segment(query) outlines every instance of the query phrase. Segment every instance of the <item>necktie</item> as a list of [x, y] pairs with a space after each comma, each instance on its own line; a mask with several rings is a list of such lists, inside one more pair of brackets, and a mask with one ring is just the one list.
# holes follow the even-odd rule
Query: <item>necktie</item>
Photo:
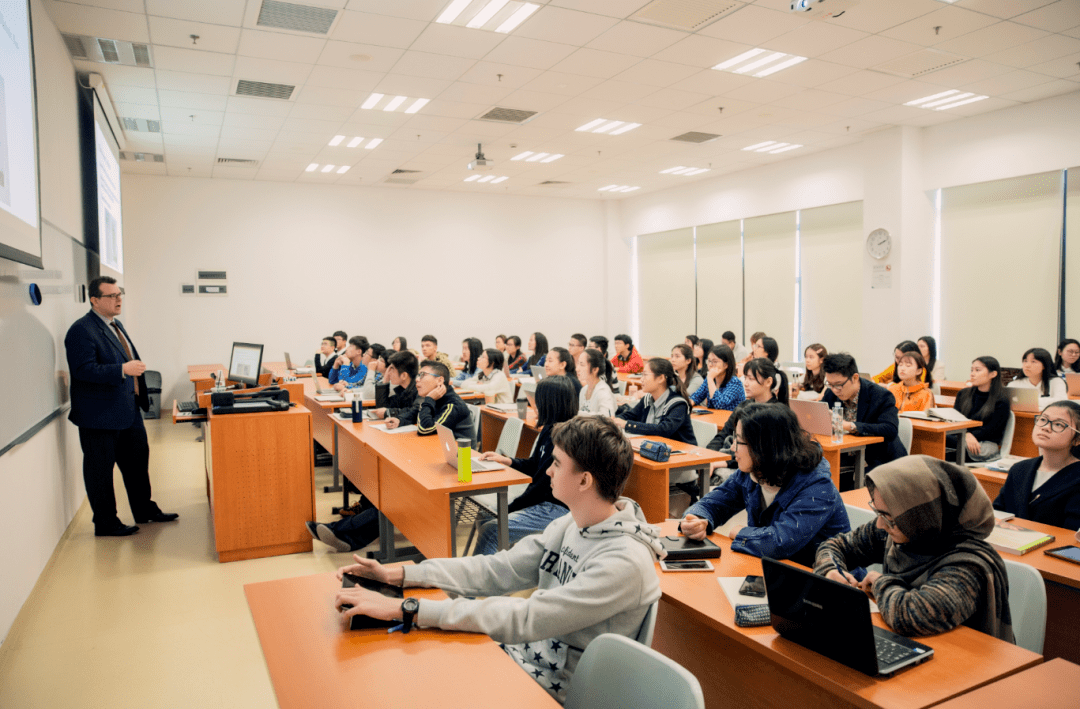
[[[133, 356], [128, 344], [127, 339], [124, 337], [115, 321], [109, 323], [115, 331], [128, 361], [133, 360]], [[139, 392], [139, 382], [138, 377], [134, 377], [134, 391], [137, 396]]]

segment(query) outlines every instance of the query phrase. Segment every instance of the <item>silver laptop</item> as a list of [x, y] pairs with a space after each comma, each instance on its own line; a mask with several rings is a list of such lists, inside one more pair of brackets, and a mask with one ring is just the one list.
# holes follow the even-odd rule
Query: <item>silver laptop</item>
[[312, 374], [312, 379], [315, 384], [315, 395], [327, 395], [340, 394], [332, 388], [324, 389], [320, 388], [320, 380], [317, 372]]
[[530, 370], [533, 377], [538, 384], [542, 379], [546, 377], [546, 370], [544, 366], [537, 365], [533, 365]]
[[825, 402], [794, 399], [789, 401], [790, 408], [796, 415], [802, 428], [809, 433], [821, 435], [832, 435], [832, 419], [829, 407]]
[[1067, 392], [1070, 397], [1080, 397], [1080, 373], [1066, 373], [1065, 378], [1067, 386]]
[[1010, 406], [1013, 411], [1036, 413], [1040, 412], [1039, 401], [1039, 390], [1030, 388], [1006, 387], [1005, 391], [1009, 397], [1010, 401]]
[[289, 352], [284, 353], [287, 370], [295, 370], [299, 374], [314, 373], [314, 368], [305, 366], [299, 367], [293, 367]]
[[[456, 470], [458, 469], [458, 447], [453, 432], [445, 426], [438, 425], [436, 429], [446, 462]], [[505, 466], [493, 461], [480, 461], [477, 452], [471, 451], [472, 469], [476, 473], [503, 469]]]

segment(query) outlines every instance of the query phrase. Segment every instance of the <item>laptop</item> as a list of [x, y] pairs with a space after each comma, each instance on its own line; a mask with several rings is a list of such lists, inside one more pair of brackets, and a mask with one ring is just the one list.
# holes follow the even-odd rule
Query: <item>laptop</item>
[[762, 563], [772, 627], [783, 637], [870, 676], [890, 675], [902, 668], [922, 663], [934, 656], [933, 648], [874, 625], [871, 620], [870, 600], [862, 590], [817, 575], [807, 570], [764, 557]]
[[1080, 373], [1066, 373], [1065, 378], [1067, 386], [1067, 392], [1070, 397], [1080, 397]]
[[533, 365], [531, 368], [531, 373], [536, 383], [539, 383], [546, 375], [546, 370], [544, 366]]
[[1022, 412], [1039, 413], [1040, 409], [1039, 402], [1039, 390], [1032, 388], [1006, 387], [1005, 390], [1010, 400], [1010, 406], [1013, 411]]
[[[324, 389], [320, 388], [320, 381], [317, 373], [313, 373], [312, 378], [315, 385], [315, 395], [342, 395], [332, 388]], [[341, 400], [345, 400], [343, 396]]]
[[311, 374], [315, 371], [313, 367], [294, 367], [291, 361], [290, 353], [286, 352], [284, 353], [287, 370], [294, 370], [298, 374]]
[[[453, 433], [449, 428], [440, 425], [436, 427], [440, 443], [447, 463], [457, 470], [458, 466], [458, 446]], [[471, 455], [473, 472], [484, 472], [502, 469], [506, 467], [493, 461], [480, 461], [476, 452], [472, 451]]]
[[832, 420], [830, 408], [825, 402], [793, 399], [789, 401], [790, 408], [796, 415], [802, 428], [810, 434], [832, 435]]

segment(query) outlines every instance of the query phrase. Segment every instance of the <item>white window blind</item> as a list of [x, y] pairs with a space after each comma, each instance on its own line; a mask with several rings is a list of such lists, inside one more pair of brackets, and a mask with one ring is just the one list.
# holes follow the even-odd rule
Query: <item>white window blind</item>
[[1062, 172], [1056, 171], [1009, 179], [943, 189], [941, 213], [942, 253], [942, 323], [939, 355], [952, 372], [967, 372], [969, 363], [977, 356], [995, 356], [1003, 366], [1019, 367], [1024, 350], [1033, 347], [1053, 348], [1056, 344], [1062, 215]]
[[1080, 167], [1068, 169], [1068, 186], [1066, 198], [1066, 241], [1065, 324], [1065, 336], [1074, 339], [1080, 339]]
[[640, 333], [640, 342], [636, 343], [643, 355], [666, 356], [673, 345], [683, 342], [686, 335], [694, 331], [695, 307], [693, 232], [692, 227], [671, 231], [639, 236], [637, 245]]
[[745, 282], [745, 326], [747, 338], [755, 331], [762, 331], [777, 341], [780, 353], [779, 361], [787, 361], [793, 346], [795, 315], [795, 243], [796, 221], [795, 211], [753, 218], [744, 220]]
[[802, 210], [800, 216], [801, 283], [801, 349], [816, 342], [824, 345], [829, 352], [848, 352], [861, 362], [858, 349], [862, 340], [862, 317], [860, 308], [856, 307], [852, 318], [843, 315], [850, 311], [853, 298], [860, 302], [862, 289], [863, 217], [862, 201]]
[[742, 323], [742, 252], [740, 219], [728, 222], [706, 225], [697, 228], [698, 335], [711, 339], [719, 345], [722, 333], [728, 330], [734, 332], [739, 342], [743, 342]]

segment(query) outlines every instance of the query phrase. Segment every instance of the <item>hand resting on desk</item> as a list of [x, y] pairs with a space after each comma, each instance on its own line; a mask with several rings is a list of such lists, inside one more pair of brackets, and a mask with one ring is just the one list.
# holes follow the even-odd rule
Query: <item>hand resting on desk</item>
[[390, 417], [392, 418], [386, 419], [385, 425], [388, 430], [397, 428], [400, 424], [400, 420], [394, 417]]
[[705, 519], [692, 515], [687, 515], [682, 521], [680, 527], [682, 533], [688, 538], [699, 541], [705, 538], [708, 523]]
[[[352, 616], [360, 614], [382, 620], [393, 620], [401, 617], [401, 601], [389, 598], [373, 591], [359, 587], [338, 590], [335, 599], [335, 607], [341, 612], [343, 604], [353, 606], [343, 611], [343, 621], [347, 624]], [[384, 567], [377, 561], [365, 558], [354, 554], [356, 564], [340, 567], [336, 573], [338, 580], [342, 580], [345, 573], [376, 580], [386, 584], [402, 586], [404, 579], [404, 570], [401, 566]]]
[[484, 452], [479, 457], [480, 460], [485, 461], [491, 460], [508, 467], [512, 465], [513, 461], [511, 458], [502, 455], [495, 452]]

